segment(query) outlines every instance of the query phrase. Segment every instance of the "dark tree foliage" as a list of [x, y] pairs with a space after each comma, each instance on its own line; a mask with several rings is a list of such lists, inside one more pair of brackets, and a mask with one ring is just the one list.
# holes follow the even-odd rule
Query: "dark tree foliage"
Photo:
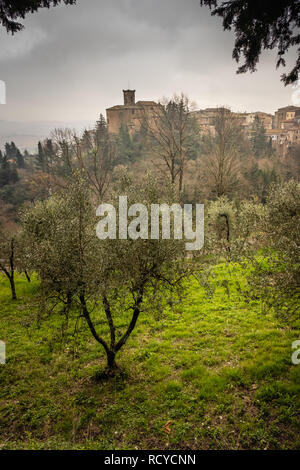
[[38, 145], [38, 153], [36, 157], [36, 169], [43, 171], [45, 171], [46, 167], [46, 159], [44, 149], [42, 144], [39, 140]]
[[[270, 50], [277, 49], [278, 57], [276, 67], [287, 65], [283, 56], [291, 46], [299, 46], [300, 42], [299, 26], [300, 28], [300, 4], [299, 0], [260, 0], [232, 0], [228, 1], [208, 0], [200, 0], [201, 6], [206, 5], [212, 9], [212, 15], [220, 16], [223, 20], [223, 26], [224, 30], [234, 30], [235, 36], [235, 45], [233, 51], [233, 57], [238, 63], [243, 55], [245, 60], [244, 64], [239, 67], [237, 73], [243, 73], [248, 71], [255, 72], [262, 50]], [[298, 48], [298, 54], [295, 65], [289, 73], [282, 75], [282, 81], [287, 85], [295, 82], [298, 78], [300, 67], [300, 48]]]
[[17, 147], [14, 142], [10, 142], [12, 143], [6, 143], [5, 146], [5, 152], [8, 159], [9, 160], [14, 160], [18, 168], [24, 168], [25, 166], [25, 164], [23, 156], [20, 151]]
[[99, 119], [100, 120], [96, 121], [95, 131], [96, 135], [96, 141], [98, 144], [102, 143], [107, 140], [108, 136], [108, 130], [106, 121], [103, 115], [104, 114], [100, 114]]
[[69, 4], [71, 5], [76, 3], [76, 0], [13, 0], [15, 1], [7, 0], [0, 0], [0, 23], [8, 32], [13, 34], [23, 29], [23, 25], [17, 21], [19, 18], [24, 19], [27, 14], [36, 12], [40, 8], [49, 8], [57, 5], [63, 2], [67, 5]]
[[1, 188], [7, 185], [16, 183], [19, 179], [17, 168], [15, 163], [8, 160], [6, 153], [5, 155], [1, 157], [0, 172], [0, 188]]
[[54, 145], [51, 139], [46, 139], [43, 143], [39, 141], [38, 144], [38, 152], [35, 159], [35, 166], [37, 170], [49, 173], [52, 167], [55, 157], [55, 150]]
[[118, 136], [117, 144], [118, 152], [118, 163], [123, 164], [127, 164], [131, 162], [132, 162], [134, 153], [134, 146], [132, 138], [126, 125], [121, 125], [120, 130]]
[[268, 169], [260, 169], [256, 162], [249, 170], [244, 172], [244, 176], [247, 180], [249, 191], [252, 196], [256, 195], [261, 203], [266, 204], [266, 197], [271, 185], [277, 183], [279, 180], [279, 176], [274, 168]]
[[251, 136], [250, 140], [253, 153], [256, 157], [263, 157], [270, 153], [270, 147], [269, 142], [264, 125], [257, 115], [256, 116], [252, 126], [251, 132]]

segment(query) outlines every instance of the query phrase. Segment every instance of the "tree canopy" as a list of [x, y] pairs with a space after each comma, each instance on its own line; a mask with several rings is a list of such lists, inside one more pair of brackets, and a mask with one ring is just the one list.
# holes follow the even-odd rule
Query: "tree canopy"
[[17, 21], [19, 18], [24, 19], [27, 14], [36, 12], [40, 8], [49, 8], [57, 5], [63, 2], [67, 5], [71, 5], [76, 3], [76, 0], [14, 0], [13, 2], [9, 0], [1, 0], [0, 5], [0, 24], [5, 28], [7, 32], [13, 34], [23, 29], [25, 27]]
[[[300, 39], [299, 29], [300, 23], [300, 2], [297, 0], [278, 0], [274, 2], [271, 0], [234, 0], [227, 1], [209, 0], [200, 0], [201, 5], [209, 6], [212, 11], [211, 15], [220, 16], [223, 20], [223, 26], [224, 30], [234, 30], [235, 36], [235, 43], [233, 51], [233, 57], [238, 63], [243, 55], [245, 62], [238, 68], [237, 73], [254, 72], [258, 63], [262, 50], [270, 50], [277, 49], [278, 58], [277, 59], [276, 67], [285, 66], [286, 62], [284, 56], [290, 47], [300, 45]], [[298, 79], [300, 67], [300, 48], [298, 48], [298, 55], [294, 66], [290, 72], [282, 75], [282, 79], [285, 85], [293, 83]]]
[[[161, 311], [160, 305], [165, 301], [167, 292], [183, 292], [184, 287], [182, 283], [189, 271], [184, 264], [185, 251], [183, 240], [114, 239], [99, 240], [96, 236], [96, 213], [85, 181], [74, 175], [75, 180], [70, 182], [68, 188], [44, 201], [39, 201], [23, 209], [21, 216], [23, 226], [24, 256], [28, 261], [28, 267], [37, 272], [41, 280], [39, 311], [45, 315], [54, 313], [60, 305], [64, 306], [61, 313], [66, 319], [73, 313], [78, 319], [82, 318], [98, 343], [103, 346], [107, 357], [107, 366], [110, 370], [116, 367], [115, 356], [124, 345], [135, 327], [140, 313], [148, 311]], [[116, 186], [117, 193], [110, 201], [117, 201], [119, 192], [128, 194], [128, 204], [140, 200], [150, 208], [151, 203], [159, 203], [162, 198], [169, 203], [174, 200], [174, 192], [172, 187], [165, 187], [163, 197], [157, 181], [149, 176], [142, 182], [136, 185], [125, 173]], [[106, 318], [107, 334], [102, 338], [96, 326]], [[120, 326], [120, 314], [124, 319], [122, 326], [128, 324], [125, 330]]]

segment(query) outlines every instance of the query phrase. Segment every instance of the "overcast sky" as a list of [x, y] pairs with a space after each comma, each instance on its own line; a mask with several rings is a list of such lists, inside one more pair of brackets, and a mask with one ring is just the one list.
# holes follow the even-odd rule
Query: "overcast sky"
[[220, 19], [211, 16], [208, 8], [201, 8], [197, 0], [76, 0], [78, 5], [57, 7], [49, 10], [45, 9], [26, 18], [24, 31], [12, 37], [1, 31], [0, 36], [0, 78], [7, 83], [7, 105], [0, 105], [0, 119], [19, 121], [62, 120], [67, 121], [86, 120], [95, 121], [100, 112], [104, 112], [107, 107], [122, 103], [122, 88], [135, 88], [137, 99], [154, 100], [177, 93], [183, 92], [196, 102], [198, 108], [227, 105], [236, 111], [260, 111], [273, 112], [279, 107], [291, 104], [292, 87], [283, 87], [280, 77], [283, 70], [275, 71], [275, 55], [269, 52], [261, 57], [258, 73], [236, 75], [236, 64], [232, 59], [233, 35], [229, 32], [223, 32]]

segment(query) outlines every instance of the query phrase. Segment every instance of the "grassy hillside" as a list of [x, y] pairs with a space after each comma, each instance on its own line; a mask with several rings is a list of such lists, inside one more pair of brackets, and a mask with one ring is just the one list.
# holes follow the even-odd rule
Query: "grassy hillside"
[[[191, 281], [184, 303], [173, 301], [158, 320], [148, 314], [142, 315], [135, 330], [118, 359], [120, 372], [114, 379], [104, 380], [99, 373], [105, 364], [103, 352], [84, 328], [77, 342], [71, 335], [61, 340], [61, 323], [59, 317], [50, 319], [40, 325], [31, 324], [36, 315], [28, 303], [32, 298], [39, 284], [34, 278], [30, 284], [20, 275], [17, 279], [18, 301], [12, 303], [6, 279], [0, 276], [0, 339], [7, 343], [7, 364], [0, 367], [0, 447], [7, 449], [23, 448], [32, 449], [167, 449], [256, 449], [299, 448], [300, 367], [291, 363], [292, 341], [300, 338], [300, 329], [282, 324], [270, 313], [263, 312], [259, 301], [246, 303], [234, 289], [218, 288], [210, 299], [196, 281]], [[216, 267], [215, 285], [219, 286], [227, 275], [225, 265]], [[243, 284], [241, 271], [232, 275]], [[98, 324], [100, 331], [106, 326]]]

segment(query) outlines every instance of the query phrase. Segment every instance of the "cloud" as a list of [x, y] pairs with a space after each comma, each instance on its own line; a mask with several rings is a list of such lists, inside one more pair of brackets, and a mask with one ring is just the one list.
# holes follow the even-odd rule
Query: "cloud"
[[0, 33], [0, 78], [7, 84], [7, 105], [0, 107], [0, 119], [17, 120], [68, 120], [96, 119], [101, 111], [105, 113], [105, 108], [122, 102], [122, 88], [130, 85], [137, 89], [137, 99], [156, 99], [183, 91], [198, 103], [199, 107], [227, 104], [236, 109], [241, 109], [274, 111], [277, 107], [290, 103], [291, 92], [280, 83], [280, 73], [276, 72], [273, 54], [264, 55], [259, 65], [258, 74], [235, 75], [237, 66], [231, 57], [234, 38], [231, 32], [223, 32], [220, 19], [210, 15], [209, 9], [200, 7], [198, 0], [78, 0], [75, 6], [62, 5], [51, 9], [42, 9], [37, 13], [26, 17], [24, 30], [13, 37]]
[[0, 63], [8, 60], [25, 59], [30, 53], [32, 53], [37, 46], [41, 46], [47, 39], [46, 33], [39, 28], [35, 28], [33, 29], [27, 29], [20, 32], [12, 36], [6, 34], [6, 32], [1, 31], [0, 38], [0, 42], [1, 46], [0, 51]]

